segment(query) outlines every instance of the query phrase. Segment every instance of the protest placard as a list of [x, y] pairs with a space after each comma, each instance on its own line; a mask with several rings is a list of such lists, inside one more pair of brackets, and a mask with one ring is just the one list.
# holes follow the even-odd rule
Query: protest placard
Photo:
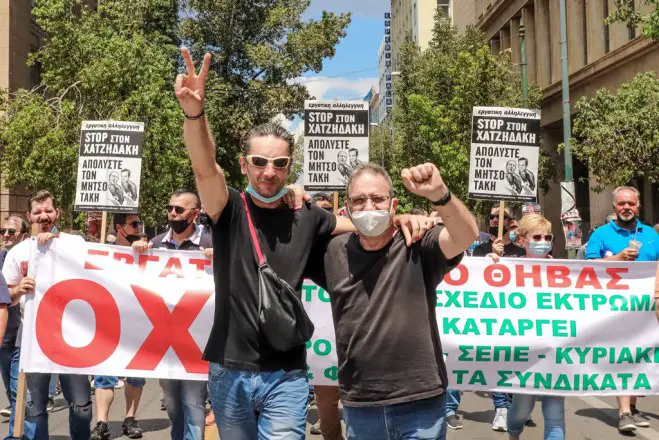
[[307, 100], [305, 104], [304, 137], [304, 188], [311, 191], [337, 191], [345, 189], [349, 176], [358, 165], [369, 161], [369, 104], [365, 101], [323, 101]]
[[535, 202], [537, 198], [538, 180], [538, 168], [540, 141], [540, 112], [535, 110], [493, 107], [474, 107], [472, 119], [472, 131], [469, 178], [469, 197], [475, 199], [505, 201]]
[[81, 132], [75, 203], [75, 211], [103, 211], [127, 213], [138, 213], [141, 174], [142, 146], [144, 136], [144, 124], [140, 122], [102, 121], [83, 121]]
[[[659, 393], [659, 334], [654, 313], [654, 283], [655, 263], [623, 263], [559, 260], [504, 259], [496, 265], [486, 258], [467, 258], [438, 285], [433, 301], [451, 387], [462, 390], [571, 395], [647, 395]], [[207, 380], [208, 365], [200, 359], [214, 318], [213, 278], [211, 264], [200, 252], [157, 250], [139, 256], [127, 248], [56, 239], [46, 251], [39, 254], [36, 294], [26, 301], [20, 367], [27, 372], [43, 372]], [[301, 298], [317, 329], [306, 347], [311, 384], [337, 384], [338, 372], [330, 299], [330, 294], [311, 282], [303, 283]], [[407, 315], [396, 319], [415, 319]]]

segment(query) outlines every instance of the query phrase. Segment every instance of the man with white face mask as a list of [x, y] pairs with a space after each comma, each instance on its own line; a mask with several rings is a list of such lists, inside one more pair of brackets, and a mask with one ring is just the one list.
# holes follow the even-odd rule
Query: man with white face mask
[[428, 198], [446, 226], [433, 228], [418, 242], [408, 248], [392, 221], [398, 202], [393, 196], [391, 181], [386, 171], [378, 165], [370, 163], [359, 165], [349, 180], [347, 209], [358, 232], [342, 235], [331, 240], [325, 249], [317, 248], [313, 252], [324, 252], [324, 260], [313, 258], [307, 274], [330, 293], [335, 328], [339, 371], [339, 385], [349, 439], [386, 439], [394, 431], [403, 439], [427, 439], [444, 439], [446, 435], [445, 408], [445, 393], [448, 383], [435, 313], [436, 288], [446, 273], [459, 263], [464, 252], [478, 236], [478, 227], [475, 219], [465, 206], [447, 189], [435, 165], [428, 163], [402, 171], [403, 182], [410, 192]]

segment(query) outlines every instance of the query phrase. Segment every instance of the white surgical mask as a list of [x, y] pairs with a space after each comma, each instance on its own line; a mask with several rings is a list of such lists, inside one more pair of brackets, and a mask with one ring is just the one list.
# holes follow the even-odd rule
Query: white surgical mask
[[391, 219], [389, 210], [372, 210], [370, 211], [362, 211], [350, 212], [351, 219], [355, 227], [359, 233], [365, 236], [373, 237], [378, 236], [385, 232], [391, 223]]

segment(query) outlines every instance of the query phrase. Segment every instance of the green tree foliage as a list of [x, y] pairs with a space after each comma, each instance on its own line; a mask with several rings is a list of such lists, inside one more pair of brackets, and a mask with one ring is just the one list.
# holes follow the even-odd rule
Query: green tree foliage
[[655, 40], [659, 40], [659, 0], [644, 0], [645, 5], [650, 6], [650, 12], [645, 14], [638, 10], [634, 5], [634, 0], [615, 0], [615, 7], [605, 22], [610, 23], [619, 22], [627, 23], [629, 27], [634, 27], [642, 26], [643, 34], [648, 38]]
[[350, 15], [324, 12], [319, 20], [302, 20], [301, 15], [310, 4], [310, 0], [188, 0], [184, 2], [187, 16], [180, 24], [180, 37], [191, 49], [194, 59], [199, 61], [205, 52], [211, 52], [213, 59], [207, 83], [207, 112], [216, 140], [219, 162], [225, 171], [229, 184], [238, 185], [243, 183], [236, 158], [242, 134], [250, 127], [267, 121], [279, 113], [289, 117], [300, 115], [305, 99], [310, 99], [306, 87], [293, 81], [307, 71], [320, 72], [324, 58], [333, 56], [338, 42], [346, 35], [345, 30], [350, 21]]
[[[488, 43], [480, 32], [472, 28], [460, 35], [439, 9], [429, 49], [422, 53], [417, 46], [408, 41], [402, 49], [400, 67], [401, 76], [395, 79], [396, 106], [394, 113], [394, 160], [390, 169], [403, 209], [410, 209], [415, 206], [423, 206], [425, 202], [406, 193], [400, 178], [400, 172], [403, 168], [429, 161], [435, 163], [452, 191], [463, 200], [467, 199], [472, 110], [473, 106], [500, 106], [521, 107], [521, 76], [512, 70], [509, 54], [493, 55]], [[543, 156], [540, 177], [541, 188], [547, 191], [548, 183], [554, 172], [549, 159]], [[541, 96], [539, 88], [532, 86], [530, 90], [530, 108], [539, 107]], [[474, 201], [468, 201], [472, 208], [481, 209], [481, 204]]]
[[270, 120], [280, 112], [289, 117], [300, 112], [308, 95], [304, 87], [292, 83], [305, 72], [321, 70], [323, 58], [334, 56], [334, 47], [343, 36], [350, 19], [349, 15], [324, 13], [320, 19], [303, 21], [301, 15], [311, 0], [103, 0], [99, 11], [89, 7], [88, 0], [39, 0], [32, 13], [44, 33], [43, 47], [32, 56], [32, 62], [41, 63], [41, 85], [33, 90], [20, 90], [5, 96], [0, 126], [0, 142], [4, 148], [2, 170], [9, 188], [23, 186], [30, 190], [47, 188], [53, 191], [63, 207], [68, 210], [65, 222], [70, 224], [74, 198], [80, 125], [83, 120], [128, 120], [144, 122], [146, 130], [139, 214], [149, 226], [161, 222], [165, 216], [163, 207], [172, 191], [180, 187], [194, 188], [194, 181], [182, 138], [183, 116], [173, 91], [173, 81], [183, 65], [178, 48], [182, 43], [191, 47], [198, 61], [206, 50], [213, 54], [212, 71], [207, 84], [207, 111], [218, 148], [217, 158], [232, 185], [242, 185], [237, 158], [242, 134], [252, 125]]
[[574, 123], [572, 146], [573, 154], [578, 158], [588, 163], [589, 167], [602, 185], [614, 186], [626, 184], [635, 177], [645, 177], [653, 183], [659, 181], [659, 123], [656, 116], [659, 111], [659, 80], [654, 73], [638, 74], [631, 82], [624, 84], [615, 94], [604, 88], [599, 90], [591, 97], [584, 97], [576, 103], [577, 112]]

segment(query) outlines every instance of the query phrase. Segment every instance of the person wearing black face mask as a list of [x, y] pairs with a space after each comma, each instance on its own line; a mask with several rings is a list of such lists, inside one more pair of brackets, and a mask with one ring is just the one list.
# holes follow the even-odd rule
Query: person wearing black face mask
[[[132, 246], [136, 252], [141, 253], [151, 248], [160, 248], [184, 250], [212, 250], [211, 231], [198, 223], [201, 206], [199, 197], [193, 192], [186, 190], [178, 190], [172, 195], [166, 208], [169, 228], [166, 232], [155, 237], [147, 245], [146, 241], [138, 241]], [[191, 438], [202, 438], [205, 427], [205, 404], [207, 383], [202, 381], [161, 379], [160, 383], [164, 396], [164, 405], [171, 423], [171, 440], [181, 440]]]
[[495, 207], [491, 209], [489, 217], [488, 231], [491, 237], [491, 241], [482, 243], [474, 249], [472, 256], [483, 257], [491, 253], [512, 258], [525, 256], [525, 252], [523, 248], [517, 246], [510, 240], [509, 236], [510, 226], [515, 221], [511, 216], [509, 211], [505, 209], [504, 216], [504, 221], [503, 236], [502, 240], [498, 240], [499, 214], [499, 207]]
[[[91, 432], [90, 440], [108, 440], [111, 435], [108, 423], [110, 408], [114, 400], [115, 389], [120, 379], [115, 376], [94, 376], [95, 392], [95, 411], [97, 422]], [[123, 434], [132, 439], [143, 437], [143, 432], [135, 418], [146, 380], [142, 378], [128, 377], [126, 381], [126, 386], [124, 390], [126, 411], [122, 427]], [[133, 214], [114, 213], [113, 218], [113, 224], [116, 237], [114, 244], [122, 246], [129, 246], [135, 242], [139, 241], [142, 230], [142, 224], [138, 216]]]
[[113, 217], [114, 227], [117, 239], [116, 244], [124, 246], [129, 246], [140, 239], [140, 236], [142, 224], [138, 216], [134, 214], [126, 214], [116, 213]]

